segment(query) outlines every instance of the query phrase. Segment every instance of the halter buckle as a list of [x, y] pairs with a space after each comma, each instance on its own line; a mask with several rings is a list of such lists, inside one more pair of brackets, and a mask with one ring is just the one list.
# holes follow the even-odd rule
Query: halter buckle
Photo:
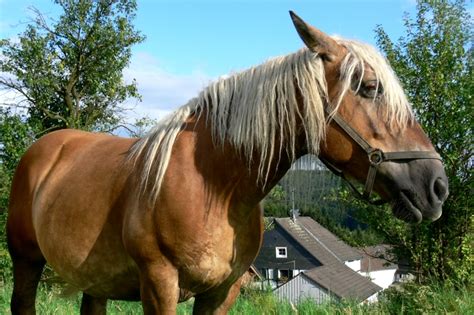
[[384, 157], [383, 152], [379, 149], [373, 149], [372, 151], [368, 152], [368, 157], [369, 161], [372, 166], [377, 166], [381, 164], [384, 160]]

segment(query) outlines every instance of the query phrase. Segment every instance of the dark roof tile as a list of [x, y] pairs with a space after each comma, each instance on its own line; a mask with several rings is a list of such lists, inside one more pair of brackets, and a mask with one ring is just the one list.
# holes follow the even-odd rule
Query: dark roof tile
[[341, 262], [361, 259], [363, 257], [361, 253], [346, 244], [325, 228], [311, 218], [309, 217], [299, 217], [294, 221], [289, 218], [275, 218], [276, 224], [282, 228], [296, 240], [304, 246], [310, 253], [324, 264], [328, 264], [337, 261]]
[[382, 288], [375, 284], [367, 278], [362, 276], [343, 264], [339, 264], [337, 265], [331, 265], [321, 266], [310, 270], [303, 273], [308, 279], [323, 287], [340, 298], [360, 300], [361, 301], [365, 300], [382, 289]]

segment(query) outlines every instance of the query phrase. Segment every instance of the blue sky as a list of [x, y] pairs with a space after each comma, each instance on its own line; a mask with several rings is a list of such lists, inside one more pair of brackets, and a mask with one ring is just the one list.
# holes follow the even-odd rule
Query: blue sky
[[[308, 22], [326, 32], [375, 44], [374, 29], [380, 23], [392, 39], [396, 39], [404, 34], [403, 19], [404, 11], [414, 15], [416, 4], [415, 0], [311, 0], [294, 1], [284, 0], [207, 0], [203, 1], [181, 0], [148, 0], [142, 1], [138, 0], [138, 10], [135, 25], [147, 38], [145, 42], [135, 47], [131, 64], [124, 74], [127, 81], [135, 77], [144, 100], [140, 103], [132, 102], [126, 105], [133, 108], [129, 117], [136, 117], [146, 115], [156, 118], [183, 104], [211, 81], [222, 75], [241, 70], [260, 63], [271, 57], [293, 52], [300, 48], [302, 44], [292, 25], [287, 10], [293, 10]], [[57, 6], [52, 1], [12, 0], [0, 0], [0, 38], [15, 38], [24, 28], [27, 21], [32, 14], [28, 7], [34, 6], [51, 18], [59, 14]]]

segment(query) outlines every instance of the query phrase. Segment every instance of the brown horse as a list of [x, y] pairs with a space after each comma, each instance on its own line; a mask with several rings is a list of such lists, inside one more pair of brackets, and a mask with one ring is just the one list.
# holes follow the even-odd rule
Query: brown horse
[[258, 253], [262, 237], [262, 214], [259, 203], [290, 167], [293, 161], [304, 154], [315, 154], [343, 175], [366, 183], [365, 197], [370, 196], [372, 189], [393, 205], [395, 214], [409, 221], [434, 220], [440, 216], [442, 204], [448, 194], [447, 181], [442, 164], [428, 139], [414, 119], [411, 109], [396, 77], [383, 57], [368, 45], [325, 35], [291, 14], [297, 30], [307, 47], [293, 54], [271, 60], [259, 66], [215, 82], [140, 140], [72, 130], [63, 130], [46, 135], [31, 146], [19, 163], [12, 186], [8, 223], [8, 243], [13, 262], [14, 286], [11, 307], [14, 314], [34, 314], [36, 289], [45, 261], [72, 286], [83, 292], [81, 313], [105, 313], [106, 299], [141, 299], [146, 314], [175, 313], [177, 302], [195, 296], [194, 313], [226, 313], [238, 295], [242, 277]]

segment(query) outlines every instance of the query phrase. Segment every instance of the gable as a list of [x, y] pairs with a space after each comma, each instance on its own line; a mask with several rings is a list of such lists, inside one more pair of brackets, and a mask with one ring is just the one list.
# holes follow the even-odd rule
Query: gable
[[[285, 269], [308, 270], [321, 265], [321, 263], [298, 243], [280, 228], [276, 228], [269, 231], [265, 231], [262, 246], [258, 255], [254, 262], [257, 269]], [[276, 258], [276, 247], [286, 247], [287, 251], [287, 258]]]

